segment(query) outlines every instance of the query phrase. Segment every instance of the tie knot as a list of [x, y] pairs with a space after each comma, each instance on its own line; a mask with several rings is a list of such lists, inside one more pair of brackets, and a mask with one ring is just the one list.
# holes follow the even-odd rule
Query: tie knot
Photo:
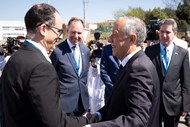
[[122, 70], [123, 69], [123, 65], [121, 64], [120, 63], [119, 69]]
[[168, 52], [170, 50], [166, 47], [164, 48], [165, 52]]

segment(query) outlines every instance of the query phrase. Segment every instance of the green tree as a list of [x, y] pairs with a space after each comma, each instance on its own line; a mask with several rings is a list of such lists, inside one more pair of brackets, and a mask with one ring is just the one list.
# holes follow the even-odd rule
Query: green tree
[[178, 17], [176, 15], [176, 9], [166, 8], [162, 10], [167, 16], [167, 18], [172, 18], [176, 20], [177, 21], [178, 21]]
[[158, 7], [159, 8], [155, 8], [152, 10], [147, 11], [145, 17], [146, 17], [145, 20], [146, 18], [145, 22], [148, 23], [150, 20], [151, 19], [155, 17], [157, 17], [162, 20], [163, 19], [169, 18], [168, 17], [164, 11], [163, 11]]
[[163, 4], [164, 3], [166, 7], [172, 9], [176, 10], [176, 9], [178, 5], [182, 0], [162, 0]]
[[142, 8], [138, 7], [140, 8], [135, 8], [129, 7], [128, 11], [125, 13], [125, 16], [132, 16], [137, 17], [143, 20], [145, 20], [145, 15], [146, 13]]
[[120, 10], [116, 10], [113, 15], [114, 15], [114, 19], [119, 19], [117, 18], [121, 17], [125, 15], [126, 11], [122, 9], [118, 9]]
[[179, 3], [178, 8], [177, 6], [176, 14], [180, 21], [181, 20], [185, 20], [189, 25], [190, 23], [190, 0], [183, 0], [183, 2]]
[[114, 18], [117, 19], [120, 17], [125, 16], [132, 16], [137, 17], [143, 20], [145, 20], [145, 18], [146, 10], [145, 12], [142, 8], [138, 7], [140, 8], [135, 8], [129, 7], [127, 11], [126, 10], [120, 9], [114, 12]]
[[178, 31], [181, 32], [186, 32], [187, 30], [188, 25], [186, 21], [184, 20], [179, 20], [178, 23]]

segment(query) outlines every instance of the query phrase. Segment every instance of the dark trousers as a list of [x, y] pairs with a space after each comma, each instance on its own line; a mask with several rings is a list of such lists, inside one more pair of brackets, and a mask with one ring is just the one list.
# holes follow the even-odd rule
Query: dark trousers
[[160, 113], [161, 117], [160, 115], [161, 121], [162, 123], [163, 121], [164, 125], [163, 127], [178, 127], [179, 120], [180, 118], [180, 114], [176, 116], [169, 116], [165, 110], [164, 106], [161, 104], [161, 115]]

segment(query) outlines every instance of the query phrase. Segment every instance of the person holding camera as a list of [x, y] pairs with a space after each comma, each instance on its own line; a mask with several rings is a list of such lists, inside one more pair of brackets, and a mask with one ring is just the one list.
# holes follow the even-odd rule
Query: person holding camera
[[101, 55], [103, 44], [101, 43], [97, 40], [91, 40], [88, 44], [88, 48], [89, 48], [91, 53], [90, 58], [90, 62], [91, 64], [89, 68], [87, 84], [88, 88], [89, 96], [89, 108], [91, 113], [93, 113], [97, 111], [99, 109], [104, 106], [105, 102], [104, 101], [104, 94], [105, 86], [103, 82], [100, 77], [100, 67]]

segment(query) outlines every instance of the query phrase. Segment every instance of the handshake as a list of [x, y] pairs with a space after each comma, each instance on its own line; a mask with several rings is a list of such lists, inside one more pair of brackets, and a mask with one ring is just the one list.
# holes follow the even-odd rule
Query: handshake
[[[88, 112], [82, 116], [86, 117], [88, 119], [90, 124], [92, 123], [96, 123], [100, 120], [99, 117], [98, 113], [90, 114], [92, 113]], [[86, 126], [82, 126], [85, 127], [89, 127], [87, 124]]]

